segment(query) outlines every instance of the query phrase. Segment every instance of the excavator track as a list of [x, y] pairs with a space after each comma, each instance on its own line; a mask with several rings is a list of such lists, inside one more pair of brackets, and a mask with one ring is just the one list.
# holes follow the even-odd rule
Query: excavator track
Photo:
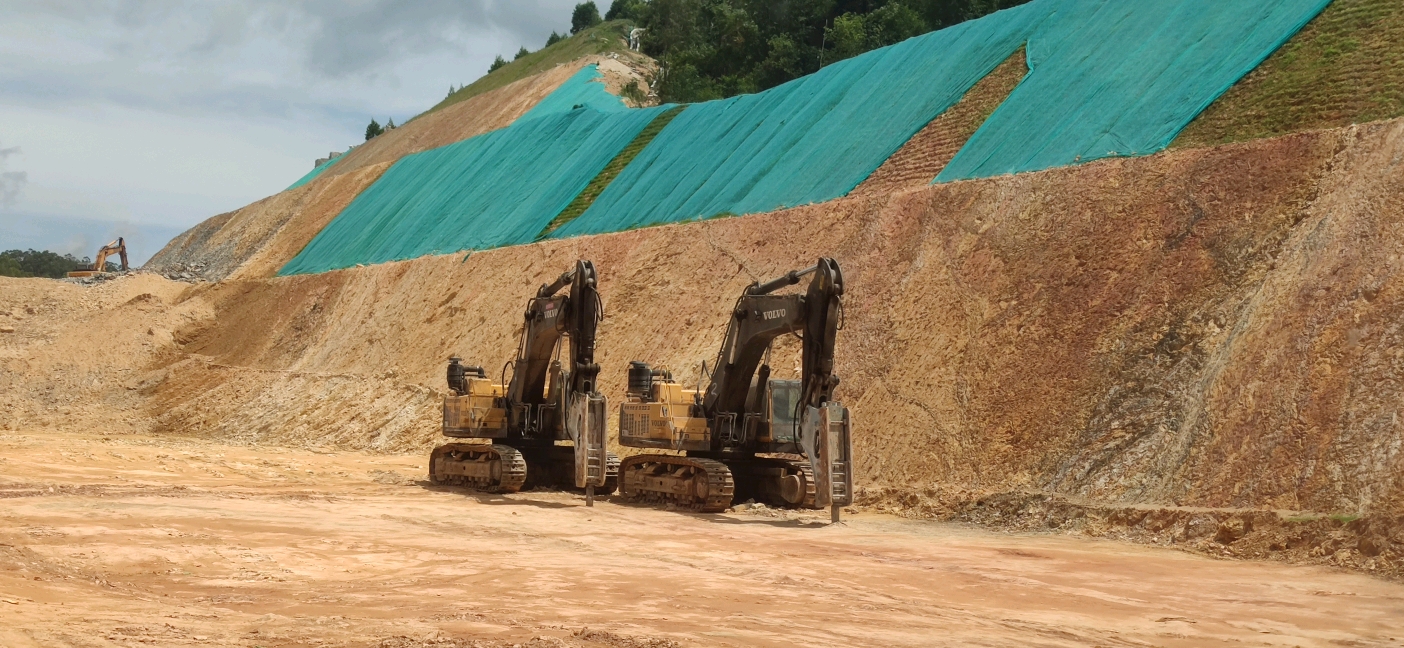
[[723, 463], [708, 459], [665, 455], [643, 454], [622, 459], [618, 469], [620, 493], [628, 500], [656, 503], [670, 503], [702, 512], [723, 512], [732, 504], [734, 484], [730, 469]]
[[752, 498], [772, 506], [813, 509], [817, 508], [817, 484], [812, 468], [806, 460], [800, 459], [770, 458], [757, 457], [727, 462], [733, 473], [736, 484], [736, 496], [739, 501]]
[[796, 506], [807, 509], [817, 509], [816, 482], [812, 467], [806, 461], [792, 460], [787, 460], [790, 469], [801, 478], [803, 487], [803, 498]]
[[429, 471], [430, 481], [435, 484], [464, 486], [483, 491], [498, 493], [513, 493], [520, 490], [527, 478], [527, 463], [521, 452], [514, 448], [505, 445], [459, 444], [449, 444], [436, 448], [431, 455]]

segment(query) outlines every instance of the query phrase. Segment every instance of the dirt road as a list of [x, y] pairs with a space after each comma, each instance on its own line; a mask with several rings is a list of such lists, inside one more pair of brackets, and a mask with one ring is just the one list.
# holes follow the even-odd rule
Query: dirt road
[[578, 496], [554, 492], [493, 496], [425, 487], [421, 458], [228, 446], [193, 440], [0, 432], [0, 646], [470, 646], [918, 645], [1043, 646], [1397, 646], [1404, 642], [1404, 585], [1323, 569], [1207, 559], [1173, 551], [1066, 537], [1003, 535], [962, 527], [858, 514], [840, 526], [825, 526], [820, 515], [751, 511], [703, 516], [604, 502], [590, 510]]

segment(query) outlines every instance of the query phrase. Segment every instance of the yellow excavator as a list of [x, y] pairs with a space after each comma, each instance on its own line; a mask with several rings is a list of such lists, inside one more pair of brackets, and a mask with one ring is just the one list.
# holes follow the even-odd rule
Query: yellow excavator
[[128, 263], [127, 250], [123, 238], [119, 237], [118, 239], [100, 248], [97, 253], [93, 264], [68, 273], [67, 278], [81, 278], [90, 277], [105, 273], [107, 260], [111, 255], [116, 254], [120, 256], [120, 270], [125, 271], [129, 270]]
[[[831, 520], [838, 522], [840, 507], [852, 504], [851, 422], [848, 409], [832, 397], [839, 380], [833, 373], [835, 336], [841, 328], [843, 280], [837, 261], [822, 257], [816, 265], [747, 287], [734, 306], [726, 336], [710, 373], [704, 361], [701, 372], [711, 380], [705, 389], [688, 390], [674, 380], [670, 372], [639, 361], [630, 362], [625, 403], [621, 403], [619, 441], [622, 446], [653, 450], [625, 458], [618, 468], [620, 492], [627, 499], [666, 503], [704, 512], [722, 512], [736, 500], [754, 499], [782, 506], [831, 509]], [[802, 380], [769, 379], [772, 341], [786, 334], [802, 335]], [[773, 294], [811, 274], [813, 278], [804, 294]]]
[[[594, 362], [596, 331], [603, 314], [593, 263], [583, 260], [551, 284], [543, 285], [528, 302], [517, 356], [502, 368], [502, 380], [491, 380], [481, 366], [463, 364], [459, 357], [450, 358], [446, 379], [452, 392], [444, 399], [442, 434], [448, 438], [487, 440], [491, 443], [455, 442], [440, 446], [432, 452], [428, 467], [431, 483], [461, 485], [491, 492], [510, 493], [540, 485], [584, 489], [589, 506], [597, 493], [608, 494], [615, 490], [619, 458], [606, 450], [606, 400], [596, 387], [599, 366]], [[562, 345], [569, 348], [566, 366], [559, 358]]]

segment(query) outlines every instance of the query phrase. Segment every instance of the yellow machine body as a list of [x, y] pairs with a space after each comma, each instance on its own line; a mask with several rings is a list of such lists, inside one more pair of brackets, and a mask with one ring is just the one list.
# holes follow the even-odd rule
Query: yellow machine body
[[459, 438], [505, 438], [507, 434], [506, 410], [501, 406], [506, 390], [503, 385], [494, 383], [491, 379], [471, 377], [467, 379], [468, 389], [466, 394], [445, 396], [443, 406], [443, 434], [448, 437]]
[[677, 383], [659, 381], [654, 383], [650, 394], [643, 400], [630, 399], [621, 405], [620, 424], [620, 445], [632, 447], [664, 448], [678, 450], [710, 450], [711, 438], [706, 418], [689, 416], [699, 394], [696, 390], [686, 389]]

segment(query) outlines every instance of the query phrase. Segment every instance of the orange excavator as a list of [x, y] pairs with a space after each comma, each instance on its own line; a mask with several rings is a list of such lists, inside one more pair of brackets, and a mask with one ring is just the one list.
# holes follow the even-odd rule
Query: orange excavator
[[105, 273], [107, 260], [111, 255], [116, 254], [120, 256], [120, 271], [129, 270], [127, 252], [123, 237], [119, 237], [118, 239], [100, 248], [92, 265], [83, 267], [77, 270], [67, 273], [68, 278], [79, 278], [90, 277]]

